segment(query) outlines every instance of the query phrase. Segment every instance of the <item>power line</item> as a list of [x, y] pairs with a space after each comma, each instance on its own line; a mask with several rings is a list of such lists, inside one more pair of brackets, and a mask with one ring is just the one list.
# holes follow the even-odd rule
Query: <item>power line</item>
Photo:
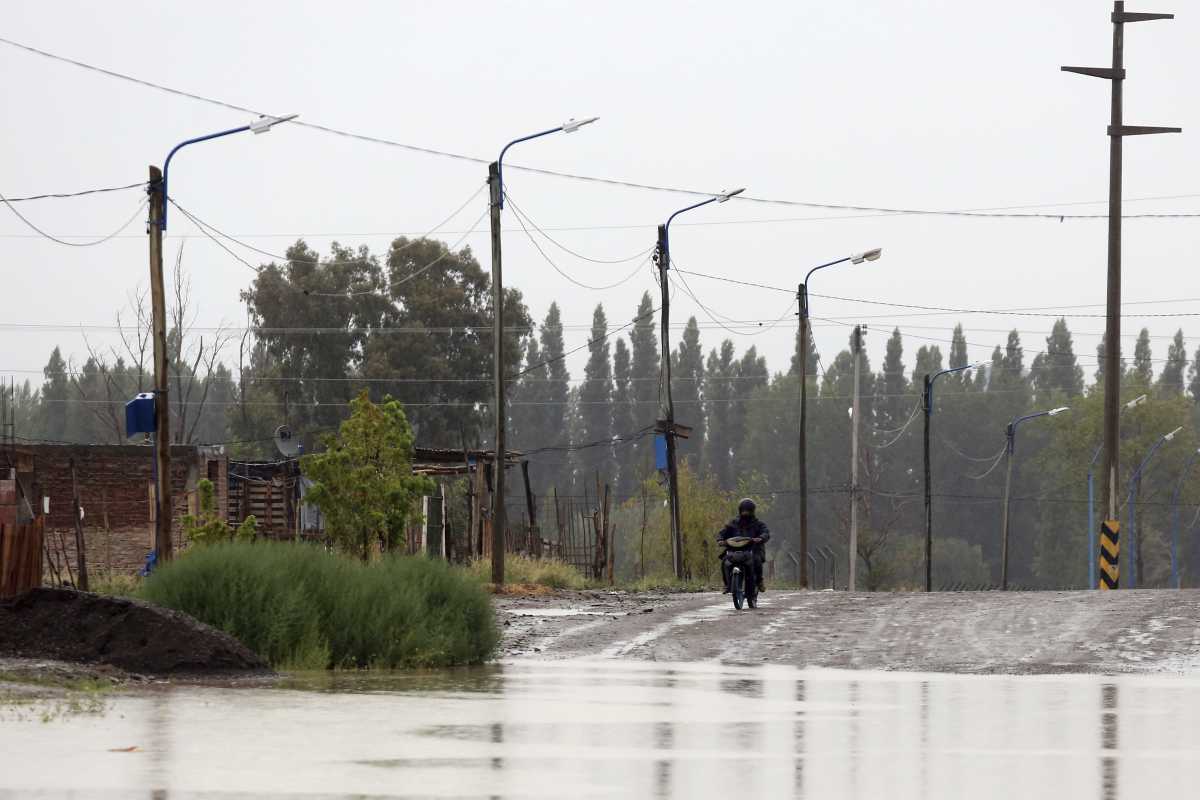
[[116, 192], [145, 187], [147, 185], [145, 181], [120, 186], [96, 188], [64, 193], [51, 193], [18, 197], [10, 197], [6, 200], [10, 203], [24, 202], [48, 199], [62, 199], [73, 198], [96, 194]]
[[42, 237], [59, 244], [71, 247], [88, 247], [105, 243], [123, 231], [136, 220], [149, 201], [144, 198], [131, 217], [110, 234], [88, 242], [72, 242], [55, 236], [43, 230], [23, 215], [7, 198], [0, 194], [0, 199], [23, 223]]
[[[1052, 220], [1107, 219], [1107, 214], [1018, 213], [1005, 210], [1018, 207], [999, 207], [995, 209], [936, 210], [791, 200], [741, 195], [734, 199], [740, 202], [789, 206], [838, 211], [864, 212], [873, 215], [900, 215]], [[159, 91], [231, 110], [254, 115], [265, 115], [262, 111], [171, 87], [60, 55], [5, 38], [0, 38], [0, 43], [59, 62]], [[410, 144], [300, 120], [293, 120], [288, 124], [346, 138], [398, 148], [417, 153], [482, 165], [488, 164], [491, 160], [443, 150]], [[507, 168], [553, 177], [617, 187], [709, 197], [718, 193], [577, 174], [513, 164]], [[1127, 218], [1198, 218], [1200, 211], [1123, 215]], [[1041, 204], [1032, 207], [1045, 207], [1052, 204]]]
[[[193, 214], [183, 211], [188, 218], [210, 238], [209, 231], [225, 239], [254, 252], [285, 263], [301, 263], [325, 266], [355, 266], [367, 263], [366, 259], [355, 259], [350, 261], [322, 260], [318, 257], [315, 261], [307, 259], [292, 259], [254, 246], [224, 232]], [[389, 249], [389, 254], [400, 252], [413, 246], [422, 240], [427, 239], [456, 217], [476, 199], [487, 185], [482, 183], [466, 200], [438, 224], [400, 248]], [[171, 203], [182, 211], [184, 210], [171, 198]], [[463, 233], [463, 238], [475, 231], [469, 230]], [[387, 234], [392, 237], [400, 234]], [[478, 223], [479, 219], [471, 227]], [[202, 229], [207, 227], [208, 231]]]
[[[858, 297], [850, 297], [809, 293], [810, 297], [899, 308], [916, 309], [939, 313], [956, 314], [1025, 316], [1053, 318], [1105, 318], [1106, 314], [1087, 314], [1052, 312], [1048, 313], [1039, 313], [1017, 309], [978, 309], [920, 305], [876, 300]], [[766, 284], [743, 281], [726, 277], [686, 270], [676, 270], [682, 273], [698, 277], [785, 293], [794, 294], [795, 290]], [[1155, 318], [1200, 317], [1200, 312], [1171, 312], [1169, 313], [1138, 313], [1121, 315], [1130, 318]], [[1185, 302], [1177, 300], [1157, 300], [1155, 301], [1139, 301], [1143, 303]], [[1122, 305], [1133, 305], [1138, 303], [1132, 302]], [[925, 314], [916, 316], [930, 316]]]
[[[537, 225], [520, 207], [506, 189], [505, 198], [512, 207], [518, 218], [522, 230], [529, 236], [529, 232], [524, 223], [526, 223], [535, 230], [544, 238], [565, 252], [583, 260], [598, 264], [613, 264], [626, 263], [647, 255], [653, 250], [653, 246], [644, 249], [630, 256], [613, 259], [605, 259], [586, 256], [564, 245], [548, 235], [545, 229]], [[533, 241], [531, 235], [529, 240]]]
[[[512, 204], [515, 215], [522, 229], [537, 252], [557, 273], [569, 282], [582, 288], [594, 291], [602, 291], [616, 288], [626, 283], [635, 277], [649, 261], [648, 250], [635, 254], [632, 258], [642, 257], [642, 261], [636, 265], [632, 271], [622, 278], [613, 283], [605, 285], [592, 285], [584, 283], [573, 277], [563, 270], [547, 254], [534, 238], [525, 225], [526, 220], [516, 205]], [[621, 259], [625, 261], [630, 259]]]

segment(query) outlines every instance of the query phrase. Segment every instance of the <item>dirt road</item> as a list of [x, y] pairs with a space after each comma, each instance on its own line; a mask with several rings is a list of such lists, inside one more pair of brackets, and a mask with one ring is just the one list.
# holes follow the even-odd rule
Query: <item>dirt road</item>
[[838, 668], [1008, 674], [1200, 672], [1200, 590], [1145, 590], [1135, 591], [904, 593], [768, 592], [757, 611], [735, 612], [728, 597], [717, 594], [643, 594], [583, 592], [544, 597], [497, 599], [497, 607], [505, 632], [502, 657], [572, 658], [589, 657], [674, 661], [717, 661], [747, 664], [771, 663]]

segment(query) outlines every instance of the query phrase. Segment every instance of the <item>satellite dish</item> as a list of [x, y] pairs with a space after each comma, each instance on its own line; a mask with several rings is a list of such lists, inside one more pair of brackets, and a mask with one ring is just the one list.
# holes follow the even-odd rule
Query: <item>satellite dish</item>
[[301, 448], [301, 442], [295, 438], [289, 426], [285, 425], [281, 425], [275, 431], [274, 436], [274, 440], [276, 447], [280, 454], [287, 458], [294, 458], [299, 455]]

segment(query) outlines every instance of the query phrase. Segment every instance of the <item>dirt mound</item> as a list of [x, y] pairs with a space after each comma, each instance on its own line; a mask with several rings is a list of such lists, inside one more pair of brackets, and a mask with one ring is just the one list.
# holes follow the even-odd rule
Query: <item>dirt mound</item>
[[182, 613], [134, 600], [101, 596], [67, 589], [38, 588], [13, 599], [0, 601], [0, 655], [28, 658], [48, 658], [72, 662], [108, 664], [130, 672], [149, 674], [201, 674], [266, 671], [266, 662], [235, 639]]

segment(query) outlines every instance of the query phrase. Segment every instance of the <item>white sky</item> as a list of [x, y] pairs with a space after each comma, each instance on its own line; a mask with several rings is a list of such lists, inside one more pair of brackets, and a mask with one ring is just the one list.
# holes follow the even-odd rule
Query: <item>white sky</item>
[[[928, 209], [958, 209], [1103, 200], [1107, 193], [1108, 82], [1059, 72], [1060, 64], [1106, 66], [1111, 56], [1110, 3], [1090, 0], [1008, 6], [977, 0], [947, 2], [521, 3], [10, 2], [1, 36], [83, 61], [269, 113], [299, 112], [306, 121], [491, 160], [508, 140], [578, 117], [598, 115], [602, 121], [575, 134], [551, 136], [510, 150], [509, 162], [594, 176], [713, 191], [743, 185], [753, 197]], [[820, 272], [811, 292], [897, 302], [988, 308], [1104, 303], [1105, 221], [984, 220], [901, 216], [746, 224], [679, 225], [823, 216], [816, 210], [736, 201], [695, 211], [673, 226], [672, 255], [685, 268], [793, 288], [808, 267], [860, 249], [884, 247], [883, 261]], [[394, 233], [420, 234], [461, 204], [487, 176], [480, 166], [282, 125], [263, 137], [246, 134], [188, 148], [172, 164], [171, 196], [213, 225], [276, 253], [300, 235], [324, 252], [332, 239], [382, 252]], [[168, 95], [0, 45], [5, 112], [0, 132], [0, 193], [15, 196], [133, 183], [182, 139], [249, 122], [247, 115]], [[0, 374], [41, 369], [55, 342], [77, 358], [84, 350], [80, 333], [9, 327], [17, 324], [111, 324], [131, 289], [147, 283], [147, 247], [140, 220], [105, 246], [70, 249], [39, 238], [0, 207], [4, 313], [0, 317]], [[1196, 194], [1174, 200], [1126, 203], [1126, 212], [1200, 209], [1198, 20], [1184, 3], [1162, 1], [1130, 10], [1180, 11], [1181, 19], [1126, 27], [1126, 123], [1183, 126], [1185, 134], [1128, 139], [1125, 160], [1125, 197]], [[654, 244], [654, 226], [694, 197], [572, 181], [511, 170], [504, 175], [512, 196], [540, 226], [645, 226], [553, 234], [572, 249], [599, 258], [624, 257]], [[1200, 219], [1127, 221], [1125, 228], [1125, 300], [1177, 300], [1127, 311], [1200, 312], [1194, 253]], [[649, 272], [610, 292], [582, 291], [553, 272], [518, 229], [504, 234], [506, 283], [522, 288], [536, 320], [554, 299], [563, 307], [568, 347], [585, 342], [594, 304], [602, 300], [614, 325], [631, 319], [642, 291], [656, 288]], [[242, 320], [237, 294], [253, 275], [206, 239], [190, 238], [186, 252], [203, 326]], [[18, 204], [37, 225], [57, 235], [104, 235], [130, 217], [141, 197], [134, 193]], [[947, 339], [958, 315], [917, 317], [899, 309], [813, 298], [813, 316], [870, 321], [869, 347], [877, 368], [887, 331], [901, 325], [910, 370], [922, 335]], [[788, 296], [696, 278], [689, 282], [705, 304], [730, 318], [770, 320], [783, 313]], [[984, 358], [1015, 324], [1031, 360], [1051, 328], [1050, 318], [963, 317], [974, 358]], [[773, 370], [786, 370], [796, 328], [790, 316], [775, 330], [734, 338], [739, 351], [756, 343]], [[1200, 318], [1126, 319], [1126, 354], [1141, 323], [1163, 338], [1182, 326], [1192, 352], [1200, 342]], [[611, 283], [631, 268], [583, 262], [549, 247], [559, 267], [587, 283]], [[1103, 318], [1070, 320], [1089, 381]], [[706, 351], [725, 337], [681, 291], [672, 310], [677, 323], [698, 315]], [[849, 328], [816, 322], [817, 343], [827, 362], [845, 344]], [[167, 262], [193, 225], [175, 212], [168, 231]], [[462, 231], [486, 208], [482, 194], [447, 230]], [[466, 238], [487, 267], [487, 235]], [[1050, 210], [1103, 213], [1104, 204]], [[1166, 357], [1166, 340], [1155, 340], [1155, 359]]]

